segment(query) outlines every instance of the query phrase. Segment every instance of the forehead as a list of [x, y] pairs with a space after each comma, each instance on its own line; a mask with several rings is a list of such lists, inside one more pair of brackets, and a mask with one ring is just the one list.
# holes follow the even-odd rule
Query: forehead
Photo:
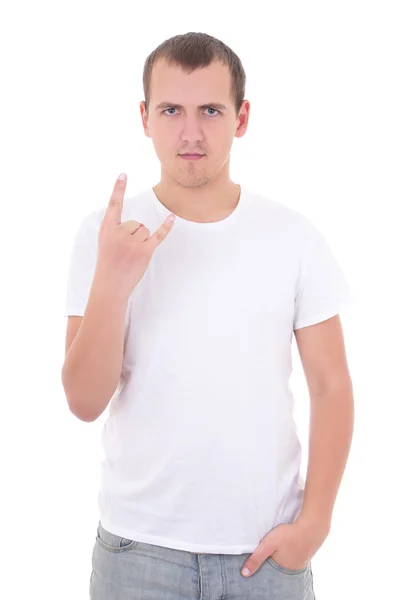
[[165, 101], [170, 101], [185, 105], [198, 105], [204, 102], [214, 101], [223, 103], [227, 105], [231, 102], [230, 98], [231, 88], [231, 78], [228, 66], [219, 61], [215, 61], [206, 67], [196, 69], [190, 73], [184, 71], [180, 66], [174, 65], [169, 65], [165, 60], [160, 60], [153, 67], [151, 82], [151, 101], [154, 106], [159, 103]]

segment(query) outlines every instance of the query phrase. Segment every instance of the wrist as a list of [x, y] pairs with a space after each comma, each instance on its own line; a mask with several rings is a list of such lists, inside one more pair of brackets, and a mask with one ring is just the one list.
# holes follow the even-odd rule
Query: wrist
[[317, 528], [322, 531], [323, 531], [328, 535], [330, 531], [331, 527], [331, 518], [325, 515], [318, 514], [316, 513], [312, 514], [304, 512], [300, 512], [295, 522], [305, 528], [308, 529], [313, 528], [311, 529]]

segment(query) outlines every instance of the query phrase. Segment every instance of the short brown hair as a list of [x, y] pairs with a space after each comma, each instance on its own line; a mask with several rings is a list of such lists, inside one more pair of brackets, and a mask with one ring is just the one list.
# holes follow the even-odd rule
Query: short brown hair
[[236, 116], [238, 116], [245, 93], [246, 76], [240, 59], [226, 44], [212, 36], [198, 32], [188, 32], [188, 33], [175, 36], [164, 41], [148, 56], [145, 62], [143, 74], [143, 85], [145, 97], [145, 109], [148, 114], [150, 98], [150, 85], [153, 66], [160, 59], [164, 59], [170, 65], [180, 66], [185, 72], [189, 74], [196, 69], [208, 66], [215, 60], [220, 61], [228, 66], [231, 74], [231, 97], [234, 102], [236, 110]]

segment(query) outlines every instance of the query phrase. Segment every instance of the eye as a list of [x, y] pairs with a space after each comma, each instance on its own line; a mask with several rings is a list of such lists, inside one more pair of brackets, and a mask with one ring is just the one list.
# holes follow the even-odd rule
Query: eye
[[207, 107], [206, 111], [207, 110], [211, 110], [215, 112], [215, 113], [219, 113], [219, 111], [211, 107]]
[[[173, 111], [177, 109], [175, 107], [171, 107], [166, 109], [162, 112], [165, 114], [170, 114], [168, 115], [173, 116], [173, 114], [169, 113], [166, 112], [169, 111]], [[207, 110], [215, 111], [213, 112], [219, 114], [220, 111], [211, 107], [207, 107], [206, 110]], [[208, 116], [212, 116], [214, 115], [210, 115]]]
[[218, 113], [219, 115], [219, 110], [215, 109], [217, 108], [212, 108], [210, 105], [207, 109], [206, 107], [206, 110], [212, 110], [215, 112], [213, 113]]

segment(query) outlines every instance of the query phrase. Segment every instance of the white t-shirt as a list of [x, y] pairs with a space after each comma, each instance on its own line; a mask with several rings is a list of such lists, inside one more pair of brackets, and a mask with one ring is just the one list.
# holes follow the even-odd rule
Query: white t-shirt
[[[352, 299], [350, 288], [325, 239], [310, 219], [290, 208], [241, 186], [241, 198], [235, 210], [220, 222], [200, 223], [177, 217], [171, 232], [155, 251], [145, 274], [130, 296], [126, 316], [123, 366], [118, 390], [111, 401], [102, 436], [105, 458], [101, 466], [101, 485], [98, 497], [101, 521], [106, 530], [129, 539], [192, 552], [237, 554], [253, 552], [267, 532], [281, 523], [291, 523], [301, 511], [305, 484], [300, 473], [301, 447], [293, 417], [294, 399], [288, 383], [292, 370], [291, 344], [294, 330], [323, 321], [339, 313]], [[65, 315], [84, 315], [96, 264], [98, 229], [107, 207], [86, 215], [77, 233], [71, 257]], [[143, 222], [152, 235], [170, 213], [151, 188], [124, 200], [122, 219]]]

